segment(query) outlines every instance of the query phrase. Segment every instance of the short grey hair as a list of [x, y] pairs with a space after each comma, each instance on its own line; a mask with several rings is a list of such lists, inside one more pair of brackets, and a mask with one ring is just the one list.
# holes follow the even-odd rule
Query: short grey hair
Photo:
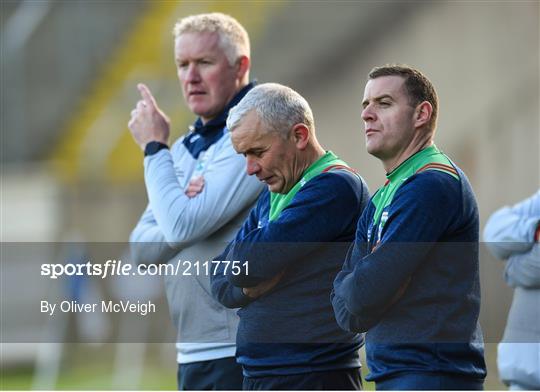
[[250, 43], [248, 34], [244, 27], [234, 18], [228, 15], [215, 12], [217, 13], [209, 13], [193, 15], [182, 18], [178, 20], [174, 27], [173, 32], [175, 39], [186, 33], [217, 33], [219, 37], [219, 45], [224, 52], [228, 60], [230, 65], [234, 65], [237, 60], [242, 56], [250, 57]]
[[259, 118], [269, 131], [274, 131], [280, 133], [282, 137], [287, 137], [290, 130], [294, 125], [301, 123], [306, 125], [312, 134], [314, 131], [314, 120], [312, 111], [308, 103], [300, 94], [289, 87], [275, 83], [266, 83], [257, 86], [250, 90], [240, 102], [230, 110], [227, 120], [227, 128], [232, 132], [249, 112], [255, 110]]

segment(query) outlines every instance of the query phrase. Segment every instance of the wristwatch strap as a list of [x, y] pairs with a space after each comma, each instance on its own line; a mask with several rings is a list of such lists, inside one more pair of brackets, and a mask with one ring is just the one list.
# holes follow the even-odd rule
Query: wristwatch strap
[[150, 156], [155, 154], [161, 150], [170, 148], [165, 144], [157, 141], [153, 141], [146, 144], [144, 152], [144, 156]]

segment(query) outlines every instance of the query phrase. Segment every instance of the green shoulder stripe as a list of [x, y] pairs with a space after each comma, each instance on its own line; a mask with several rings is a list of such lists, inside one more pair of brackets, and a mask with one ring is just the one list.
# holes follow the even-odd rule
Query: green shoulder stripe
[[350, 171], [354, 172], [348, 165], [348, 164], [340, 159], [331, 151], [327, 151], [323, 156], [309, 166], [303, 174], [301, 179], [297, 182], [287, 194], [270, 193], [270, 202], [269, 221], [274, 221], [279, 217], [281, 213], [290, 203], [298, 191], [309, 181], [313, 178], [322, 173], [334, 169], [347, 169]]
[[387, 180], [383, 187], [379, 189], [372, 199], [376, 209], [373, 218], [373, 223], [377, 225], [384, 209], [390, 205], [396, 192], [403, 183], [410, 177], [420, 172], [428, 170], [437, 170], [446, 173], [460, 182], [460, 178], [458, 172], [446, 155], [439, 151], [434, 144], [416, 153], [403, 162], [391, 172], [387, 174]]

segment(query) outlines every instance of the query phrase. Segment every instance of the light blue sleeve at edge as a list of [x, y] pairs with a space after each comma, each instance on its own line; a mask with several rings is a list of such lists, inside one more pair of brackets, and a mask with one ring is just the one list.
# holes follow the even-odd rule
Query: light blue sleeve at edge
[[534, 233], [540, 219], [540, 189], [531, 197], [522, 201], [511, 207], [506, 206], [498, 210], [489, 218], [484, 230], [484, 240], [489, 250], [499, 259], [506, 259], [513, 255], [529, 252], [533, 245], [534, 238]]
[[512, 255], [507, 261], [504, 275], [506, 283], [512, 287], [520, 287], [530, 289], [536, 289], [540, 288], [540, 244], [536, 243], [527, 253]]

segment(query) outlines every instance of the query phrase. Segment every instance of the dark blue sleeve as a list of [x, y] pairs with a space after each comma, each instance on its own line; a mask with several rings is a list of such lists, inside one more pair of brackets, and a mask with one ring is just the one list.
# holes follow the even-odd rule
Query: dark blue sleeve
[[353, 272], [355, 263], [354, 260], [359, 260], [367, 255], [367, 239], [366, 235], [369, 222], [372, 219], [375, 207], [371, 202], [364, 210], [358, 222], [355, 240], [349, 249], [341, 271], [337, 275], [334, 281], [333, 288], [331, 295], [331, 300], [338, 325], [343, 329], [349, 331], [356, 331], [361, 329], [357, 322], [357, 318], [350, 311], [347, 307], [345, 301], [335, 293], [340, 287], [344, 278]]
[[[220, 263], [216, 269], [215, 273], [211, 274], [211, 285], [213, 297], [224, 306], [230, 308], [237, 308], [245, 306], [253, 300], [244, 294], [241, 287], [236, 287], [229, 283], [227, 274], [225, 274], [225, 263]], [[261, 207], [266, 203], [269, 196], [267, 191], [263, 191], [260, 196], [256, 206], [251, 211], [246, 220], [237, 234], [234, 240], [230, 242], [222, 253], [214, 259], [220, 261], [229, 260], [228, 255], [235, 241], [241, 241], [248, 233], [257, 228]]]
[[342, 318], [340, 325], [357, 332], [364, 332], [378, 323], [389, 306], [393, 304], [399, 291], [407, 285], [413, 273], [426, 258], [426, 255], [454, 222], [461, 220], [462, 210], [462, 202], [460, 182], [447, 174], [436, 171], [427, 171], [412, 177], [398, 189], [391, 204], [380, 244], [372, 253], [353, 252], [347, 264], [348, 271], [338, 276], [339, 280], [336, 285], [333, 301], [338, 310], [337, 314]]
[[251, 287], [273, 277], [298, 260], [302, 259], [309, 253], [315, 251], [316, 246], [323, 246], [325, 242], [350, 241], [363, 206], [367, 200], [367, 193], [362, 182], [357, 177], [345, 172], [322, 173], [310, 181], [297, 193], [287, 208], [283, 210], [279, 218], [250, 232], [240, 241], [235, 241], [229, 253], [229, 258], [236, 260], [247, 260], [249, 264], [249, 274], [243, 273], [236, 276], [228, 275], [229, 282], [238, 287]]

